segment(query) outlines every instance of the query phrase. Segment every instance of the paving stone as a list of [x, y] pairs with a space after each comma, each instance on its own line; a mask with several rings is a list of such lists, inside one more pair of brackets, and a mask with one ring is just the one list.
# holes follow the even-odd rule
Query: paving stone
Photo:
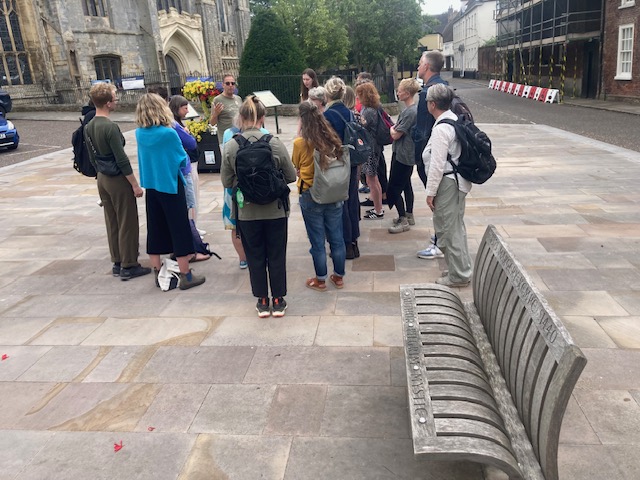
[[0, 361], [0, 382], [14, 381], [35, 364], [46, 354], [50, 351], [51, 347], [47, 346], [2, 346], [0, 356], [7, 355], [7, 359]]
[[327, 387], [322, 385], [278, 385], [269, 413], [266, 426], [263, 431], [263, 435], [319, 436], [327, 391]]
[[404, 347], [391, 347], [389, 350], [390, 358], [391, 380], [391, 386], [402, 386], [406, 387], [407, 385], [406, 365], [404, 353]]
[[[19, 378], [20, 381], [28, 381], [43, 382], [47, 381], [62, 382], [71, 382], [94, 362], [99, 360], [100, 348], [96, 347], [72, 346], [53, 346], [43, 355], [23, 374]], [[35, 348], [50, 348], [48, 347], [32, 347]]]
[[321, 384], [344, 385], [389, 385], [389, 356], [388, 349], [382, 348], [336, 347], [259, 347], [248, 370], [243, 383], [288, 384]]
[[336, 386], [332, 385], [328, 387], [325, 410], [322, 423], [321, 436], [333, 437], [400, 438], [410, 438], [410, 424], [408, 416], [408, 404], [406, 387], [378, 386]]
[[[631, 315], [640, 316], [640, 291], [634, 291], [632, 292], [616, 293], [612, 293], [612, 297]], [[630, 289], [636, 287], [629, 286]]]
[[338, 296], [335, 313], [335, 315], [346, 315], [350, 316], [369, 315], [373, 312], [379, 315], [391, 316], [396, 315], [400, 315], [400, 306], [399, 291], [394, 292], [379, 292], [372, 296], [358, 292], [346, 292]]
[[362, 254], [358, 259], [354, 259], [352, 267], [353, 271], [395, 271], [395, 264], [393, 255], [376, 255]]
[[[170, 479], [177, 478], [195, 441], [195, 436], [190, 435], [166, 433], [80, 432], [57, 432], [19, 476], [19, 480], [38, 480], [49, 478], [54, 471], [56, 478], [73, 479], [111, 480], [116, 478], [145, 480]], [[114, 444], [122, 442], [122, 449], [114, 453]]]
[[608, 349], [597, 349], [585, 348], [581, 349], [587, 358], [587, 364], [577, 384], [577, 388], [588, 390], [623, 390], [640, 389], [640, 350]]
[[148, 361], [156, 352], [159, 347], [150, 347], [128, 346], [126, 347], [115, 347], [110, 350], [82, 381], [85, 382], [130, 382], [137, 376]]
[[135, 431], [146, 432], [151, 428], [159, 432], [187, 432], [210, 389], [210, 385], [200, 384], [164, 384], [154, 398], [152, 403], [137, 424]]
[[623, 317], [610, 317], [596, 318], [597, 322], [603, 330], [612, 340], [618, 346], [622, 348], [640, 348], [640, 316], [627, 316]]
[[53, 322], [56, 319], [53, 317], [28, 317], [24, 318], [10, 317], [0, 317], [0, 345], [21, 345], [26, 343]]
[[374, 324], [373, 317], [369, 316], [322, 316], [320, 319], [314, 344], [318, 346], [373, 346], [373, 336]]
[[599, 317], [610, 316], [623, 316], [629, 314], [607, 291], [572, 291], [570, 292], [550, 292], [545, 294], [545, 297], [556, 313], [562, 316], [568, 315], [579, 316], [595, 316]]
[[640, 406], [628, 391], [622, 390], [576, 390], [575, 397], [577, 401], [598, 437], [603, 444], [640, 444]]
[[572, 395], [568, 402], [562, 423], [559, 440], [559, 444], [580, 444], [578, 445], [593, 444], [597, 445], [601, 444], [600, 440], [575, 398], [575, 395]]
[[414, 457], [411, 439], [381, 439], [359, 438], [321, 438], [296, 437], [293, 441], [284, 480], [296, 480], [305, 478], [323, 480], [347, 479], [352, 480], [366, 480], [381, 478], [418, 478], [428, 480], [443, 480], [447, 479], [466, 480], [477, 480], [483, 477], [480, 465], [467, 462], [439, 462], [429, 461], [422, 457]]
[[[552, 291], [569, 291], [578, 290], [582, 291], [597, 290], [602, 290], [605, 288], [610, 291], [640, 289], [640, 273], [635, 269], [624, 269], [616, 268], [614, 269], [573, 269], [541, 270], [537, 272], [543, 280]], [[638, 295], [638, 303], [640, 306], [640, 295]]]
[[228, 345], [247, 346], [312, 345], [318, 326], [319, 316], [293, 316], [288, 314], [281, 318], [260, 319], [255, 316], [247, 317], [227, 317], [217, 324], [214, 330], [202, 341], [201, 346]]
[[189, 430], [190, 433], [211, 433], [241, 435], [256, 435], [261, 434], [266, 424], [269, 408], [276, 390], [276, 385], [243, 384], [245, 385], [212, 385]]
[[615, 447], [603, 445], [560, 445], [558, 454], [559, 462], [559, 478], [569, 480], [599, 479], [632, 480], [638, 480], [640, 473], [640, 464], [637, 460], [640, 456], [640, 447], [617, 445]]
[[82, 345], [110, 345], [117, 346], [150, 345], [168, 341], [181, 337], [206, 332], [208, 328], [208, 322], [198, 318], [176, 318], [164, 317], [142, 318], [135, 317], [135, 313], [131, 312], [127, 318], [109, 318], [84, 341]]
[[1, 381], [0, 384], [0, 398], [4, 399], [0, 413], [0, 430], [16, 428], [17, 421], [24, 416], [30, 411], [32, 407], [40, 402], [45, 398], [56, 393], [61, 388], [54, 383], [18, 382]]
[[56, 322], [44, 331], [33, 338], [29, 343], [31, 345], [79, 345], [84, 340], [102, 324], [103, 319], [98, 317], [93, 317], [93, 322], [89, 321], [75, 322]]
[[582, 348], [615, 348], [616, 344], [603, 328], [601, 324], [595, 318], [587, 316], [576, 316], [564, 315], [561, 319], [563, 323], [568, 330], [574, 341], [578, 345]]
[[244, 436], [235, 436], [199, 434], [180, 476], [178, 480], [243, 479], [259, 478], [266, 480], [279, 480], [284, 478], [292, 439], [288, 437]]
[[99, 316], [105, 309], [109, 307], [113, 299], [106, 295], [85, 296], [71, 295], [34, 295], [24, 298], [21, 297], [21, 301], [8, 309], [9, 316], [18, 317], [24, 316], [29, 317], [41, 316], [45, 312], [55, 312], [56, 316], [75, 317]]
[[32, 460], [38, 453], [54, 436], [54, 432], [38, 432], [22, 431], [0, 430], [0, 480], [13, 480]]
[[250, 347], [221, 347], [160, 347], [134, 381], [148, 383], [199, 383], [203, 384], [222, 383], [241, 383], [257, 349]]
[[401, 318], [398, 316], [384, 316], [376, 315], [372, 318], [374, 319], [373, 344], [375, 346], [403, 346], [402, 327]]
[[17, 425], [23, 430], [58, 430], [81, 431], [132, 431], [157, 394], [161, 387], [157, 385], [97, 383], [87, 383], [85, 384], [68, 384], [62, 389], [45, 398], [41, 405], [35, 405], [27, 415], [18, 421]]

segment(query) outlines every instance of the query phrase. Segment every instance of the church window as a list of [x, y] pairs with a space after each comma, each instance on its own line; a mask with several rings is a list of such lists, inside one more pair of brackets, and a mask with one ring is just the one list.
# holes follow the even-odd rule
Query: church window
[[32, 84], [31, 70], [28, 57], [25, 49], [16, 7], [16, 0], [0, 0], [0, 41], [2, 48], [0, 52], [0, 85]]
[[227, 26], [225, 12], [224, 0], [217, 0], [216, 2], [218, 7], [218, 11], [220, 23], [220, 28], [221, 32], [226, 32], [227, 30]]
[[183, 0], [157, 0], [157, 7], [158, 11], [163, 10], [168, 12], [170, 8], [174, 8], [180, 13], [187, 10], [186, 6], [183, 6]]
[[112, 83], [121, 78], [121, 61], [119, 57], [107, 55], [105, 56], [100, 56], [94, 57], [94, 62], [96, 73], [96, 78], [99, 80], [104, 80], [109, 79]]
[[83, 8], [85, 16], [103, 17], [107, 17], [107, 12], [105, 6], [105, 0], [83, 0]]

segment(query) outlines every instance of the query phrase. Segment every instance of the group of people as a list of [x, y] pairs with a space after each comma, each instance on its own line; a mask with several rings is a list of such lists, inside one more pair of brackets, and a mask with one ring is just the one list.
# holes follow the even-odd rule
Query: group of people
[[[391, 170], [388, 178], [383, 146], [374, 141], [372, 153], [363, 165], [352, 165], [344, 143], [345, 125], [357, 119], [371, 134], [372, 140], [382, 119], [379, 95], [369, 74], [361, 74], [353, 89], [334, 76], [320, 86], [315, 72], [309, 68], [302, 73], [298, 136], [294, 141], [292, 158], [278, 137], [269, 138], [272, 160], [287, 184], [297, 180], [299, 203], [311, 247], [314, 275], [306, 280], [306, 287], [325, 292], [329, 281], [338, 290], [345, 286], [346, 260], [359, 257], [361, 206], [357, 190], [362, 173], [370, 190], [372, 207], [362, 218], [373, 220], [384, 219], [383, 201], [398, 214], [388, 228], [390, 233], [404, 233], [416, 222], [413, 215], [414, 197], [411, 181], [414, 164], [425, 187], [428, 207], [432, 210], [435, 234], [429, 247], [417, 253], [420, 258], [445, 258], [449, 270], [436, 282], [449, 286], [463, 286], [469, 283], [471, 267], [464, 224], [465, 197], [472, 187], [468, 181], [446, 170], [450, 160], [456, 163], [462, 151], [453, 127], [439, 120], [456, 117], [450, 108], [454, 93], [439, 76], [444, 62], [440, 52], [424, 52], [417, 71], [423, 82], [422, 92], [416, 79], [401, 80], [396, 93], [404, 108], [390, 131], [392, 142]], [[114, 276], [127, 280], [155, 272], [157, 285], [162, 255], [172, 254], [179, 264], [181, 290], [203, 284], [206, 278], [195, 274], [188, 263], [198, 260], [191, 231], [197, 210], [197, 192], [196, 143], [182, 123], [189, 103], [181, 95], [163, 99], [161, 90], [142, 95], [136, 109], [138, 155], [140, 176], [139, 184], [124, 149], [124, 139], [116, 124], [108, 119], [117, 102], [115, 87], [101, 82], [92, 87], [90, 97], [96, 108], [95, 117], [87, 124], [86, 133], [96, 147], [91, 157], [112, 155], [121, 173], [115, 177], [98, 172], [98, 188], [103, 205]], [[285, 315], [287, 287], [286, 259], [289, 207], [280, 200], [265, 204], [237, 201], [235, 188], [238, 183], [237, 154], [243, 142], [256, 142], [268, 132], [264, 129], [265, 107], [259, 99], [251, 94], [243, 101], [235, 93], [235, 76], [223, 76], [223, 93], [214, 99], [209, 123], [216, 125], [222, 149], [221, 182], [225, 188], [223, 213], [224, 227], [232, 231], [232, 241], [238, 255], [240, 268], [248, 268], [258, 317]], [[325, 170], [333, 162], [340, 162], [350, 170], [346, 199], [326, 204], [315, 202], [311, 194], [316, 167]], [[139, 265], [138, 225], [136, 199], [142, 197], [146, 188], [147, 247], [152, 269]], [[328, 271], [326, 247], [328, 241], [334, 271]]]

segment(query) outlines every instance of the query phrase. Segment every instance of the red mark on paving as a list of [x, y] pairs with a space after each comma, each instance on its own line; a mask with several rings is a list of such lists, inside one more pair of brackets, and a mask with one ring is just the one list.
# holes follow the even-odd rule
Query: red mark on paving
[[1, 358], [2, 362], [3, 361], [9, 358], [10, 357], [6, 354], [3, 354]]
[[114, 452], [117, 452], [123, 448], [123, 443], [121, 440], [119, 444], [117, 443], [114, 444]]
[[155, 427], [149, 426], [148, 429], [149, 432], [151, 432], [155, 430]]

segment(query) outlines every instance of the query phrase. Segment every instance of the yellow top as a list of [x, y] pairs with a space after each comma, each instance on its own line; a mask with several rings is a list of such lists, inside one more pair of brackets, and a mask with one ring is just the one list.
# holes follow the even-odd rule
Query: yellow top
[[301, 137], [297, 137], [293, 143], [293, 148], [292, 161], [298, 173], [298, 177], [297, 185], [300, 193], [301, 193], [309, 188], [313, 185], [314, 171], [314, 147], [304, 139]]

